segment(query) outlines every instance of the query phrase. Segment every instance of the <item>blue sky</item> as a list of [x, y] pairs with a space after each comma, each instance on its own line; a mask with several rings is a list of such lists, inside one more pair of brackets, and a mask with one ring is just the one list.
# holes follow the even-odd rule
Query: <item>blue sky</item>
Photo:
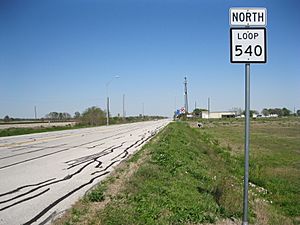
[[268, 11], [267, 38], [268, 59], [266, 64], [251, 64], [251, 108], [259, 110], [265, 107], [287, 107], [291, 110], [300, 109], [300, 2], [296, 0], [275, 1], [265, 0], [251, 1], [235, 0], [108, 0], [58, 0], [32, 1], [0, 0], [0, 117], [7, 115], [14, 117], [34, 117], [34, 106], [37, 106], [38, 116], [42, 117], [51, 111], [68, 112], [73, 115], [75, 111], [81, 111], [91, 106], [98, 106], [104, 109], [106, 94], [105, 84], [118, 74], [119, 79], [114, 79], [110, 84], [108, 90], [111, 101], [111, 114], [122, 113], [122, 95], [126, 96], [126, 115], [136, 115], [142, 112], [142, 104], [146, 114], [171, 116], [175, 108], [183, 106], [183, 86], [184, 76], [188, 76], [189, 103], [191, 109], [197, 101], [197, 107], [206, 108], [208, 96], [211, 100], [211, 110], [229, 110], [234, 107], [244, 107], [244, 64], [230, 64], [229, 49], [229, 7], [266, 7]]

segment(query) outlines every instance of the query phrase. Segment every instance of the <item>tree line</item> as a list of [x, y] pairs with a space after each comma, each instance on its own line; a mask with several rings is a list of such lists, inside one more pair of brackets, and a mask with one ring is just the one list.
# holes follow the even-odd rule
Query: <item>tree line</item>
[[[300, 116], [300, 109], [298, 110], [294, 113], [290, 110], [285, 107], [281, 108], [264, 108], [261, 112], [262, 115], [266, 116], [275, 115], [275, 114], [279, 116], [277, 117], [295, 116]], [[203, 111], [207, 111], [207, 109], [203, 109], [197, 108], [193, 110], [192, 114], [197, 117], [201, 116], [201, 114]], [[236, 112], [236, 115], [245, 115], [245, 111], [244, 111], [240, 108], [234, 108], [231, 110]], [[252, 118], [253, 114], [259, 115], [260, 114], [259, 111], [255, 110], [250, 110], [250, 115]]]
[[[106, 124], [106, 111], [105, 111], [98, 107], [94, 106], [88, 108], [81, 113], [77, 111], [78, 112], [75, 112], [73, 116], [66, 112], [51, 112], [45, 115], [43, 118], [35, 120], [36, 119], [23, 119], [17, 118], [19, 119], [9, 117], [8, 115], [3, 118], [4, 123], [5, 122], [20, 121], [31, 121], [42, 122], [46, 121], [57, 122], [71, 121], [75, 121], [79, 124], [86, 126], [97, 126]], [[143, 121], [166, 118], [165, 117], [159, 116], [142, 116], [141, 114], [138, 116], [134, 116], [126, 117], [124, 118], [119, 116], [115, 117], [110, 117], [110, 124], [116, 124]]]
[[[92, 106], [94, 107], [87, 108], [81, 115], [79, 112], [75, 112], [75, 116], [74, 117], [77, 121], [79, 123], [83, 125], [97, 126], [106, 124], [106, 111], [105, 111], [98, 107]], [[157, 119], [162, 119], [166, 117], [158, 116], [142, 116], [141, 114], [138, 116], [131, 116], [123, 118], [123, 117], [118, 116], [114, 117], [110, 117], [110, 124], [117, 124], [135, 122], [141, 121], [145, 121]]]
[[[268, 108], [270, 109], [264, 108], [261, 113], [263, 114], [261, 115], [268, 116], [272, 114], [276, 114], [280, 117], [285, 116], [289, 116], [294, 115], [291, 110], [288, 109], [284, 107], [285, 108]], [[295, 114], [298, 116], [300, 116], [300, 110], [297, 110]]]
[[72, 118], [70, 114], [65, 112], [52, 112], [48, 113], [45, 117], [47, 119], [60, 121], [65, 120], [70, 120]]

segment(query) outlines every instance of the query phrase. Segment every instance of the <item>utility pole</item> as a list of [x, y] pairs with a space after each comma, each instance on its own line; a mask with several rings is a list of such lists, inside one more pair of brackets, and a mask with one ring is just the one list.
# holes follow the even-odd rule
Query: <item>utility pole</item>
[[125, 94], [123, 94], [123, 119], [125, 119]]
[[197, 104], [195, 100], [195, 108], [194, 109], [198, 108], [197, 107]]
[[208, 119], [210, 116], [210, 97], [208, 97]]
[[106, 120], [107, 124], [106, 124], [108, 127], [109, 123], [109, 97], [107, 97], [107, 117], [106, 115], [107, 122]]
[[142, 116], [144, 119], [144, 103], [142, 103]]
[[109, 99], [108, 90], [109, 84], [114, 80], [112, 79], [119, 78], [121, 77], [117, 75], [118, 76], [114, 76], [110, 81], [106, 83], [106, 89], [107, 103], [106, 107], [107, 107], [106, 123], [107, 127], [109, 124], [109, 110], [110, 112], [109, 108], [110, 104], [109, 103]]
[[184, 77], [184, 81], [185, 79], [184, 84], [184, 88], [185, 102], [185, 109], [187, 115], [188, 112], [188, 98], [187, 83], [187, 77]]
[[34, 106], [34, 110], [35, 120], [37, 119], [37, 113], [36, 106]]

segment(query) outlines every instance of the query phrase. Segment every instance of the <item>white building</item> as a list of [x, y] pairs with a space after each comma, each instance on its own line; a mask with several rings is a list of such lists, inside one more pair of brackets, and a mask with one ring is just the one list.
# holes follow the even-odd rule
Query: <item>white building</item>
[[216, 112], [202, 111], [202, 118], [207, 119], [214, 118], [212, 119], [223, 118], [234, 118], [236, 116], [236, 112], [234, 111], [222, 111]]

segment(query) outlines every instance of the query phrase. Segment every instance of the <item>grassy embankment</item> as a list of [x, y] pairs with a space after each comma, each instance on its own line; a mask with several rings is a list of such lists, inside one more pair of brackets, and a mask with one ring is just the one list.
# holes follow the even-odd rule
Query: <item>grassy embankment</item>
[[[185, 123], [172, 123], [125, 164], [118, 168], [112, 176], [95, 189], [90, 192], [81, 200], [60, 220], [56, 221], [56, 224], [177, 224], [202, 224], [207, 223], [230, 224], [241, 224], [237, 219], [242, 217], [242, 199], [243, 165], [242, 154], [243, 132], [242, 122], [221, 122], [217, 121], [209, 123], [205, 129], [191, 128]], [[251, 182], [257, 185], [250, 187], [250, 222], [261, 225], [268, 224], [280, 225], [297, 224], [296, 217], [299, 217], [299, 201], [299, 155], [299, 123], [296, 127], [294, 122], [283, 126], [265, 123], [256, 132], [252, 131], [251, 150]]]

